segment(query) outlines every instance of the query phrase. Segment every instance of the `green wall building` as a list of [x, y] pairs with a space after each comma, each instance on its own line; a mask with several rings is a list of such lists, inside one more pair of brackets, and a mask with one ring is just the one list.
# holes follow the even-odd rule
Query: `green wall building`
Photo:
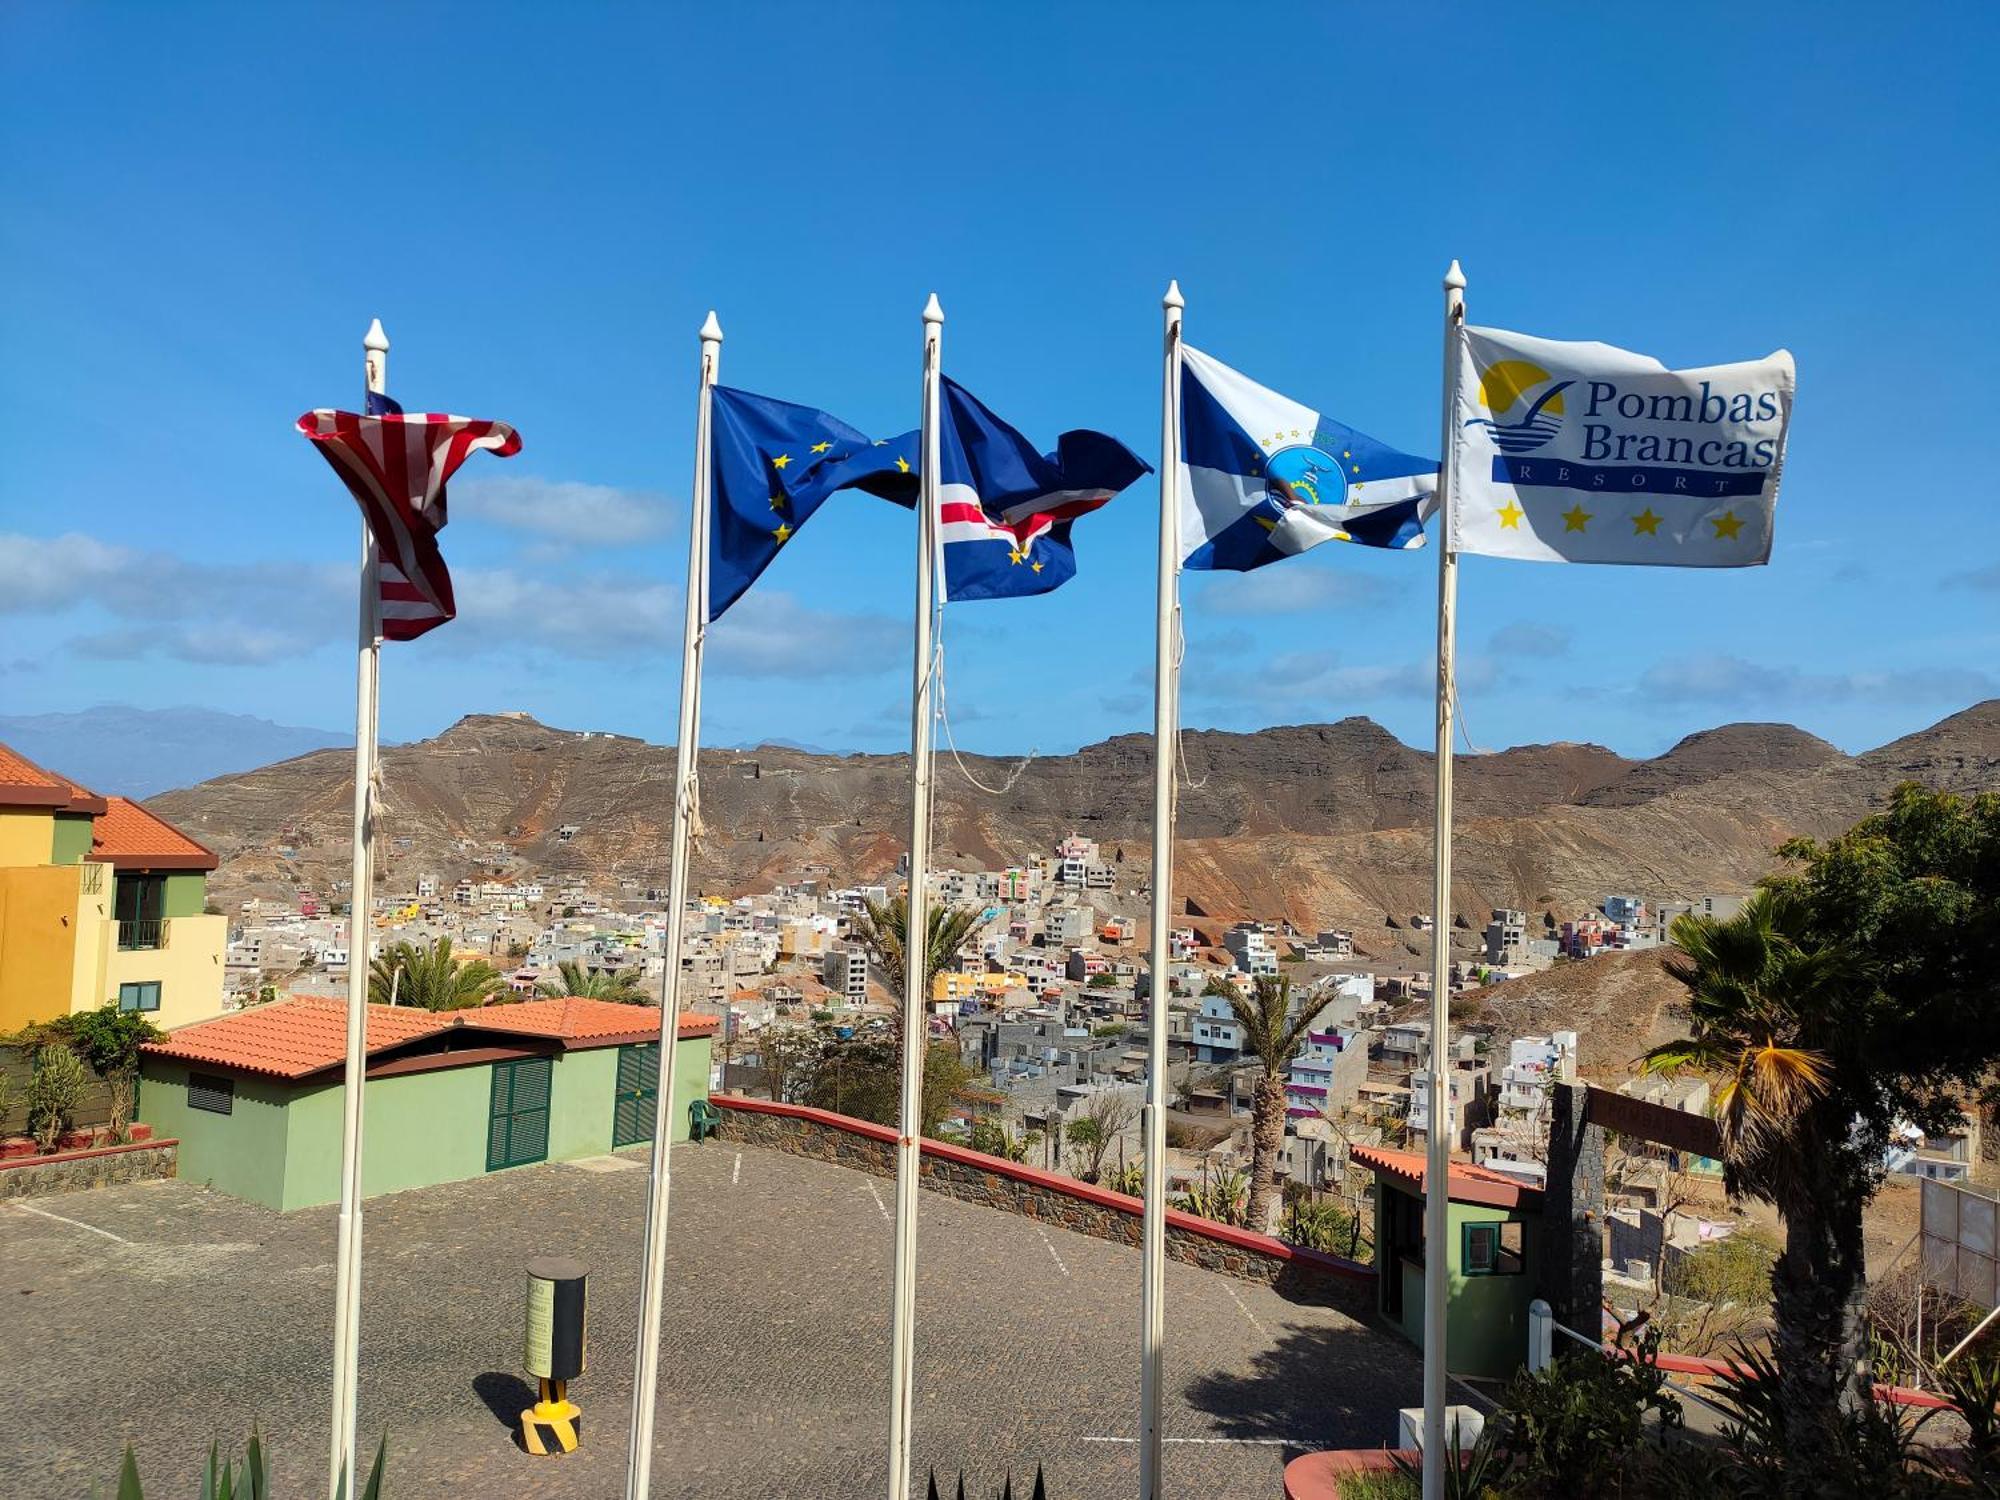
[[[1454, 1164], [1449, 1169], [1446, 1342], [1448, 1368], [1454, 1374], [1504, 1379], [1526, 1362], [1529, 1305], [1536, 1296], [1542, 1193], [1486, 1168]], [[1376, 1263], [1381, 1311], [1415, 1344], [1423, 1343], [1427, 1242], [1424, 1213], [1425, 1158], [1419, 1154], [1357, 1145], [1350, 1154], [1353, 1163], [1376, 1174]]]
[[[363, 1192], [369, 1196], [466, 1178], [535, 1162], [597, 1155], [652, 1140], [659, 1073], [656, 1010], [596, 1000], [568, 997], [437, 1013], [412, 1008], [368, 1007]], [[299, 997], [187, 1027], [144, 1049], [139, 1116], [161, 1136], [180, 1140], [179, 1176], [283, 1211], [339, 1201], [346, 1005], [330, 999]], [[678, 1139], [686, 1136], [692, 1101], [707, 1096], [713, 1018], [682, 1016], [671, 1119]]]

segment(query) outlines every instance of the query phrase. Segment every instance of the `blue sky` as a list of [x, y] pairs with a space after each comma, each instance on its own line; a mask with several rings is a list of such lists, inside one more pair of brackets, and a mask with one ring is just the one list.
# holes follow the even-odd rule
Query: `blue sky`
[[[1037, 439], [1094, 425], [1157, 457], [1159, 294], [1175, 276], [1188, 294], [1188, 341], [1398, 447], [1436, 447], [1441, 271], [1462, 258], [1472, 319], [1554, 337], [1603, 338], [1685, 366], [1794, 351], [1800, 389], [1772, 566], [1731, 572], [1552, 567], [1469, 558], [1461, 572], [1463, 707], [1477, 744], [1593, 739], [1637, 755], [1730, 719], [1787, 719], [1858, 750], [2000, 692], [2000, 489], [1987, 468], [1996, 378], [1982, 276], [2000, 225], [2000, 125], [1987, 62], [2000, 42], [1994, 7], [1682, 7], [1667, 29], [1622, 6], [400, 6], [393, 24], [299, 7], [10, 6], [0, 17], [0, 284], [9, 350], [0, 377], [0, 713], [196, 703], [338, 730], [351, 724], [354, 506], [289, 424], [305, 408], [359, 401], [361, 332], [379, 315], [392, 337], [391, 390], [407, 404], [513, 421], [526, 451], [466, 469], [446, 536], [462, 618], [385, 659], [382, 725], [394, 739], [430, 734], [465, 712], [519, 707], [557, 724], [672, 737], [698, 325], [712, 306], [724, 325], [723, 379], [890, 433], [915, 425], [924, 296], [944, 301], [946, 369]], [[830, 501], [714, 637], [705, 739], [887, 750], [908, 740], [909, 515], [852, 494]], [[1333, 546], [1253, 575], [1188, 580], [1187, 722], [1235, 728], [1367, 714], [1414, 743], [1428, 738], [1435, 561]], [[1052, 751], [1149, 726], [1155, 492], [1142, 484], [1078, 526], [1079, 578], [1046, 599], [953, 607], [947, 621], [954, 733], [966, 748]]]

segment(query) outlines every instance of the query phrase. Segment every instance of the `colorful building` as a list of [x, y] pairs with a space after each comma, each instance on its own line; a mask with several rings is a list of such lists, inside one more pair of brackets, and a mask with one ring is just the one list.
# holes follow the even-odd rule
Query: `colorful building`
[[[368, 1196], [466, 1179], [519, 1165], [597, 1155], [652, 1140], [658, 1090], [658, 1012], [651, 1008], [573, 997], [438, 1012], [378, 1005], [368, 1006], [362, 1191]], [[346, 1004], [304, 995], [192, 1026], [144, 1049], [139, 1117], [161, 1136], [179, 1139], [179, 1176], [282, 1211], [339, 1201]], [[707, 1096], [714, 1017], [681, 1016], [672, 1110], [676, 1139], [689, 1132], [691, 1102]]]
[[215, 1016], [222, 1008], [227, 920], [207, 913], [206, 878], [219, 862], [213, 853], [129, 798], [100, 796], [0, 745], [0, 1032], [115, 1002], [167, 1029]]

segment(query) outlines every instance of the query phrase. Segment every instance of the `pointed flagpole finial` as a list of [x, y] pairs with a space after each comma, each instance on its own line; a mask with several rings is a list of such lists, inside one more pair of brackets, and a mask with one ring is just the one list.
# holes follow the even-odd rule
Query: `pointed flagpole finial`
[[1170, 284], [1163, 299], [1163, 307], [1180, 309], [1185, 307], [1185, 300], [1178, 285], [1177, 279], [1170, 280]]
[[364, 339], [364, 349], [371, 352], [388, 352], [390, 345], [379, 318], [372, 320]]
[[699, 339], [704, 342], [721, 342], [724, 336], [715, 311], [711, 308], [699, 331]]
[[1448, 290], [1463, 290], [1466, 285], [1466, 279], [1458, 260], [1454, 258], [1444, 278], [1443, 286]]
[[927, 324], [942, 324], [944, 316], [938, 297], [933, 291], [929, 297], [922, 314], [923, 321]]

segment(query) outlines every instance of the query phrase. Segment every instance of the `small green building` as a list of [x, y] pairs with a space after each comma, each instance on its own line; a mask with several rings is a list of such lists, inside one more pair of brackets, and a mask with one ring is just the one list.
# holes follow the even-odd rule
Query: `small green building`
[[[1504, 1379], [1526, 1362], [1529, 1305], [1536, 1296], [1536, 1266], [1543, 1195], [1539, 1190], [1487, 1169], [1454, 1163], [1449, 1170], [1446, 1350], [1451, 1373]], [[1380, 1308], [1413, 1343], [1423, 1344], [1426, 1242], [1424, 1188], [1426, 1161], [1420, 1154], [1356, 1145], [1350, 1155], [1354, 1164], [1374, 1172], [1376, 1185], [1376, 1255]]]
[[[530, 1163], [590, 1156], [652, 1140], [658, 1089], [657, 1010], [573, 996], [444, 1012], [370, 1005], [368, 1014], [362, 1191], [368, 1196], [463, 1179]], [[160, 1136], [179, 1139], [179, 1176], [283, 1211], [339, 1201], [346, 1006], [336, 999], [298, 997], [182, 1028], [143, 1049], [139, 1116]], [[677, 1139], [689, 1130], [691, 1102], [707, 1096], [713, 1017], [683, 1016], [680, 1021], [673, 1109]]]

